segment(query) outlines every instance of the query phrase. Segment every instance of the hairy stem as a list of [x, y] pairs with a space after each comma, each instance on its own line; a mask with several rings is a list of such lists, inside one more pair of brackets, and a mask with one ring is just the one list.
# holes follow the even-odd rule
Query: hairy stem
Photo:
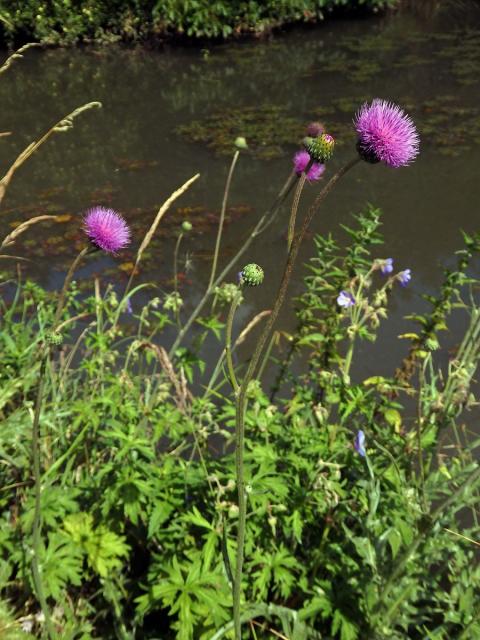
[[235, 312], [240, 302], [242, 295], [242, 293], [240, 289], [232, 301], [227, 318], [226, 329], [226, 336], [225, 353], [230, 381], [235, 394], [238, 392], [239, 386], [236, 377], [235, 370], [233, 365], [231, 343], [232, 328]]
[[290, 251], [294, 236], [296, 219], [299, 204], [301, 196], [305, 183], [307, 175], [308, 167], [302, 174], [297, 184], [293, 200], [291, 212], [289, 222], [288, 233], [287, 248], [287, 252]]

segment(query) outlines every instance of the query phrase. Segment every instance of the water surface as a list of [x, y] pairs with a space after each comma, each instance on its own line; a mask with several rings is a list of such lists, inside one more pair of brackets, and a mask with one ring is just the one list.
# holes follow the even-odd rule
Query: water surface
[[[165, 217], [139, 279], [153, 280], [162, 292], [171, 290], [173, 246], [180, 221], [188, 218], [195, 226], [180, 256], [183, 272], [186, 251], [190, 267], [181, 280], [187, 311], [203, 292], [207, 282], [225, 178], [233, 151], [231, 144], [236, 135], [247, 135], [251, 150], [241, 156], [232, 186], [229, 217], [220, 263], [224, 265], [276, 194], [291, 169], [291, 159], [309, 121], [320, 118], [339, 142], [329, 173], [353, 156], [355, 139], [350, 122], [361, 101], [379, 96], [404, 105], [418, 123], [422, 136], [421, 154], [413, 166], [397, 170], [362, 164], [344, 178], [314, 221], [315, 232], [335, 232], [368, 202], [383, 209], [386, 244], [376, 255], [393, 258], [397, 268], [412, 268], [412, 285], [394, 294], [390, 320], [382, 329], [377, 344], [362, 349], [358, 366], [365, 373], [391, 372], [408, 345], [392, 338], [413, 328], [404, 315], [427, 307], [420, 294], [435, 291], [454, 251], [462, 246], [461, 229], [472, 232], [479, 230], [480, 176], [480, 10], [477, 2], [461, 2], [434, 14], [403, 12], [374, 19], [331, 21], [313, 28], [297, 28], [263, 42], [247, 42], [200, 48], [125, 49], [120, 47], [31, 51], [1, 78], [2, 130], [13, 134], [0, 140], [0, 162], [6, 169], [19, 151], [72, 109], [93, 100], [103, 102], [103, 109], [90, 111], [78, 118], [72, 131], [56, 136], [16, 174], [2, 206], [5, 230], [34, 215], [49, 213], [62, 214], [64, 222], [34, 227], [15, 248], [16, 255], [26, 255], [34, 261], [27, 271], [48, 287], [59, 287], [65, 268], [82, 245], [81, 213], [94, 204], [109, 205], [124, 213], [134, 228], [133, 248], [116, 259], [104, 257], [85, 266], [79, 274], [85, 278], [101, 272], [104, 285], [113, 280], [121, 290], [139, 243], [159, 206], [173, 190], [198, 171], [202, 177]], [[251, 292], [238, 317], [239, 325], [271, 303], [285, 261], [287, 208], [265, 234], [258, 238], [247, 259], [260, 262], [267, 277], [261, 291]], [[321, 186], [308, 184], [302, 207], [308, 206]], [[280, 325], [289, 331], [294, 325], [291, 309], [286, 308]], [[292, 294], [299, 293], [302, 269], [297, 268]], [[311, 244], [303, 248], [302, 260], [311, 255]], [[445, 339], [455, 344], [455, 332]]]

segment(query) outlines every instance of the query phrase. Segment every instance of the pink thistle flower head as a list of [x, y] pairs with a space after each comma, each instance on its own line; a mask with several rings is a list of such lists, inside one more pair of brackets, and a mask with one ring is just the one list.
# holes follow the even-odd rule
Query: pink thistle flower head
[[[306, 150], [302, 150], [297, 152], [294, 156], [293, 160], [294, 164], [294, 169], [297, 175], [301, 175], [304, 171], [308, 165], [311, 159], [309, 154]], [[307, 173], [307, 179], [311, 182], [319, 180], [323, 174], [325, 170], [325, 165], [315, 162], [314, 161]]]
[[108, 253], [114, 254], [129, 244], [130, 240], [130, 231], [126, 222], [122, 216], [113, 210], [98, 206], [87, 211], [83, 219], [85, 232], [92, 244]]
[[419, 153], [419, 136], [413, 121], [399, 106], [380, 99], [374, 99], [371, 104], [365, 103], [357, 113], [354, 122], [355, 128], [358, 134], [357, 150], [362, 158], [370, 163], [383, 162], [389, 166], [396, 168], [409, 164]]

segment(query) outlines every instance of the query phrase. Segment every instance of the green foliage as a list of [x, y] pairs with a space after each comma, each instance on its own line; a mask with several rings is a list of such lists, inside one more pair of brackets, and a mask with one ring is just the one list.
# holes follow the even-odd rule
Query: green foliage
[[99, 40], [108, 41], [122, 39], [130, 40], [152, 36], [174, 34], [197, 38], [226, 38], [240, 33], [261, 32], [289, 22], [321, 20], [327, 12], [334, 8], [367, 9], [376, 10], [394, 6], [398, 0], [296, 0], [257, 2], [194, 0], [80, 0], [56, 0], [46, 3], [41, 0], [3, 0], [0, 5], [1, 24], [4, 37], [20, 40], [29, 39], [50, 43], [54, 42], [71, 43], [80, 40]]
[[[398, 289], [397, 274], [381, 275], [380, 212], [370, 206], [343, 230], [343, 239], [315, 237], [316, 255], [309, 261], [304, 291], [296, 301], [298, 326], [287, 352], [273, 349], [268, 365], [277, 378], [269, 394], [258, 380], [249, 388], [245, 468], [248, 497], [244, 613], [254, 619], [257, 638], [269, 637], [268, 627], [299, 640], [328, 637], [334, 640], [475, 637], [479, 628], [480, 573], [471, 540], [478, 540], [478, 469], [473, 456], [475, 444], [461, 439], [453, 451], [442, 446], [446, 434], [465, 432], [465, 411], [475, 403], [473, 381], [479, 354], [479, 314], [474, 297], [478, 281], [465, 273], [479, 248], [478, 236], [466, 236], [456, 269], [447, 272], [439, 296], [430, 298], [431, 311], [413, 319], [421, 328], [403, 335], [413, 346], [395, 375], [353, 379], [346, 375], [348, 355], [360, 341], [373, 341]], [[41, 419], [42, 485], [42, 543], [39, 560], [46, 594], [62, 638], [159, 637], [186, 640], [228, 637], [231, 617], [230, 571], [235, 553], [234, 535], [238, 514], [231, 449], [235, 407], [220, 367], [215, 388], [205, 384], [207, 335], [222, 344], [227, 310], [220, 295], [197, 325], [200, 334], [171, 358], [160, 347], [162, 330], [173, 319], [174, 309], [159, 310], [159, 301], [145, 303], [143, 310], [125, 324], [117, 322], [122, 305], [110, 289], [81, 300], [74, 284], [67, 300], [64, 319], [88, 311], [96, 321], [85, 327], [71, 321], [48, 369]], [[34, 510], [30, 449], [33, 399], [39, 371], [38, 355], [52, 322], [56, 297], [27, 282], [4, 291], [0, 332], [2, 433], [0, 443], [0, 585], [2, 597], [16, 608], [0, 620], [13, 638], [26, 637], [18, 620], [26, 620], [38, 638], [42, 627], [34, 597], [29, 560]], [[440, 373], [442, 341], [438, 334], [455, 314], [467, 314], [466, 335], [449, 370]], [[339, 308], [335, 300], [342, 289], [354, 292], [358, 314]], [[367, 455], [364, 459], [352, 447], [357, 430], [365, 431]], [[459, 510], [469, 525], [457, 536]], [[77, 367], [68, 360], [75, 348]]]

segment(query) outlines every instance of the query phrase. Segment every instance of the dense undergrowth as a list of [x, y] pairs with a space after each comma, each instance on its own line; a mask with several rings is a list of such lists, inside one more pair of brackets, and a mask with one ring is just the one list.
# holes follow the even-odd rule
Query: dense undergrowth
[[[461, 534], [478, 540], [478, 465], [473, 461], [465, 413], [475, 403], [469, 384], [477, 364], [479, 311], [468, 302], [460, 304], [459, 287], [467, 282], [463, 270], [480, 247], [478, 238], [467, 238], [467, 248], [459, 253], [460, 269], [447, 273], [439, 303], [433, 301], [432, 313], [416, 318], [421, 330], [412, 339], [411, 360], [391, 378], [375, 377], [347, 384], [342, 370], [352, 325], [334, 303], [339, 289], [368, 273], [379, 242], [379, 211], [367, 210], [350, 229], [351, 244], [340, 248], [333, 238], [315, 237], [316, 255], [309, 261], [304, 292], [297, 301], [298, 328], [289, 351], [268, 365], [283, 377], [281, 392], [265, 389], [258, 379], [249, 390], [246, 445], [248, 505], [245, 576], [245, 616], [251, 620], [248, 633], [267, 638], [271, 627], [289, 638], [425, 638], [474, 638], [480, 630], [476, 608], [480, 594], [480, 576], [472, 542], [446, 530], [457, 530], [456, 514], [462, 511], [469, 525]], [[223, 374], [212, 386], [203, 375], [202, 346], [207, 330], [187, 349], [178, 350], [173, 365], [162, 346], [161, 328], [175, 321], [170, 298], [152, 300], [119, 326], [119, 300], [111, 288], [98, 283], [93, 294], [82, 301], [73, 286], [64, 311], [65, 322], [85, 313], [88, 320], [69, 322], [48, 368], [41, 421], [43, 543], [39, 552], [44, 585], [60, 638], [213, 638], [230, 620], [231, 596], [225, 554], [235, 551], [231, 535], [236, 526], [235, 471], [231, 450], [235, 408]], [[41, 625], [30, 571], [31, 539], [34, 505], [31, 458], [31, 435], [34, 401], [39, 373], [39, 353], [53, 319], [58, 297], [29, 282], [14, 284], [13, 299], [4, 286], [0, 340], [1, 370], [1, 588], [17, 619], [0, 618], [6, 638], [25, 637], [17, 631], [21, 623], [39, 637]], [[472, 318], [466, 341], [444, 379], [436, 366], [437, 329], [442, 329], [453, 303]], [[376, 311], [362, 330], [362, 338], [372, 339], [387, 302], [377, 303], [385, 279], [377, 272], [365, 290]], [[232, 294], [231, 286], [218, 291], [215, 313], [201, 318], [201, 325], [221, 336], [227, 312], [221, 310]], [[365, 433], [367, 456], [362, 457], [352, 444], [359, 429]], [[300, 377], [289, 374], [297, 357], [308, 363]], [[204, 390], [193, 396], [188, 387], [202, 377]], [[384, 291], [393, 296], [399, 284], [393, 280]]]
[[[231, 179], [245, 141], [239, 138], [227, 181], [210, 284], [191, 316], [182, 300], [177, 271], [191, 224], [182, 224], [174, 254], [173, 288], [145, 301], [148, 285], [135, 285], [135, 269], [125, 291], [119, 291], [97, 276], [87, 293], [74, 282], [75, 268], [101, 246], [90, 233], [66, 277], [62, 292], [49, 292], [11, 272], [2, 275], [0, 297], [0, 638], [215, 640], [234, 637], [232, 583], [239, 586], [237, 638], [306, 640], [469, 639], [480, 636], [480, 568], [477, 561], [480, 467], [476, 459], [478, 440], [470, 427], [477, 407], [475, 378], [480, 350], [480, 315], [477, 273], [480, 235], [467, 235], [436, 296], [427, 297], [431, 310], [410, 317], [406, 356], [392, 375], [351, 375], [359, 342], [374, 341], [392, 300], [411, 279], [410, 269], [399, 270], [382, 247], [380, 211], [368, 206], [343, 231], [343, 240], [315, 235], [313, 255], [307, 264], [302, 292], [294, 302], [298, 326], [290, 336], [275, 327], [250, 380], [238, 350], [246, 337], [258, 344], [273, 314], [263, 313], [234, 325], [234, 311], [252, 293], [248, 285], [261, 286], [262, 270], [249, 264], [236, 279], [237, 264], [252, 243], [273, 222], [280, 206], [292, 199], [286, 274], [307, 227], [305, 223], [343, 171], [332, 176], [306, 214], [298, 207], [307, 173], [314, 183], [324, 170], [307, 163], [291, 174], [280, 195], [220, 274], [217, 262]], [[17, 168], [51, 136], [70, 131], [75, 119], [99, 103], [89, 103], [63, 119], [20, 155], [0, 182], [0, 202]], [[170, 204], [196, 181], [196, 175], [163, 204], [144, 238], [134, 238], [137, 267]], [[335, 141], [314, 122], [303, 153], [332, 155]], [[19, 225], [0, 244], [2, 259], [19, 260], [13, 253], [18, 237], [43, 221], [42, 216]], [[460, 315], [465, 332], [452, 352], [444, 335]], [[99, 226], [93, 235], [97, 240], [112, 230]], [[218, 362], [212, 364], [212, 341], [217, 341]], [[244, 550], [244, 568], [238, 575], [239, 549]], [[176, 328], [174, 344], [165, 338], [167, 329]], [[387, 108], [376, 102], [362, 112]], [[406, 118], [387, 106], [405, 127]], [[397, 154], [387, 161], [409, 163]], [[361, 161], [358, 154], [342, 173]], [[246, 540], [237, 544], [243, 526]], [[239, 425], [245, 421], [244, 443]]]
[[309, 22], [323, 19], [332, 9], [355, 10], [361, 9], [377, 10], [395, 6], [398, 0], [296, 0], [257, 2], [249, 2], [222, 0], [150, 0], [146, 2], [138, 0], [83, 0], [79, 2], [72, 0], [56, 0], [46, 3], [41, 0], [1, 0], [0, 5], [0, 23], [2, 40], [19, 42], [33, 40], [41, 42], [67, 44], [84, 40], [109, 41], [121, 39], [129, 41], [154, 37], [183, 36], [190, 38], [225, 38], [246, 33], [260, 34], [275, 27], [294, 22]]

